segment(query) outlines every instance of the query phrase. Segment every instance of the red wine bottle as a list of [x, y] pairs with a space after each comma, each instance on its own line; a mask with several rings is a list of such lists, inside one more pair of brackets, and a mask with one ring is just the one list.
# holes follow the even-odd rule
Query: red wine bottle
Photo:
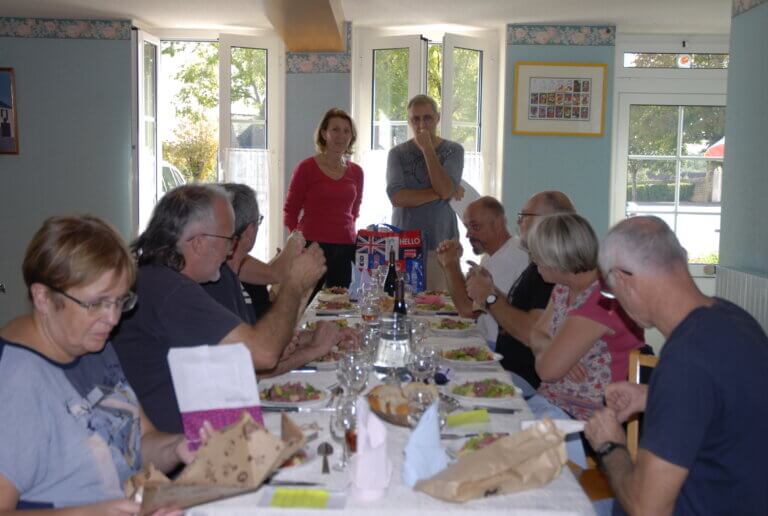
[[387, 295], [391, 297], [395, 295], [397, 284], [397, 276], [395, 258], [395, 252], [393, 247], [389, 254], [389, 264], [388, 271], [383, 288]]

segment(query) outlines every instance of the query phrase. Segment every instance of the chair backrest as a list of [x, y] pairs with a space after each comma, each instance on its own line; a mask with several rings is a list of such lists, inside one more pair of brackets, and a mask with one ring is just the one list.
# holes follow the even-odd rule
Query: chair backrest
[[[649, 380], [651, 370], [657, 365], [659, 358], [655, 356], [641, 353], [641, 350], [637, 349], [630, 352], [629, 361], [629, 382], [637, 384], [647, 384]], [[639, 415], [634, 415], [629, 420], [627, 426], [627, 444], [632, 460], [635, 461], [638, 454], [640, 422]]]

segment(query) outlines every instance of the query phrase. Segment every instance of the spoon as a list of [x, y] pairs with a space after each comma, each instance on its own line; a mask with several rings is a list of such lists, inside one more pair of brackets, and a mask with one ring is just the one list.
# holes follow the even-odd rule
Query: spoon
[[318, 454], [323, 457], [322, 470], [322, 474], [330, 474], [328, 459], [328, 455], [331, 455], [333, 452], [333, 448], [330, 443], [324, 442], [319, 445], [317, 450]]

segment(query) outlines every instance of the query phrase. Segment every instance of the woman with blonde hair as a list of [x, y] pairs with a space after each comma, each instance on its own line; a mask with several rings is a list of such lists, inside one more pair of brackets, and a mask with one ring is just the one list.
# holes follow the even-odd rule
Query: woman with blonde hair
[[358, 217], [363, 193], [363, 169], [349, 160], [356, 138], [355, 126], [350, 116], [342, 109], [332, 108], [326, 112], [316, 131], [315, 140], [317, 154], [302, 161], [293, 172], [284, 207], [284, 222], [289, 231], [300, 230], [308, 242], [318, 242], [325, 253], [327, 272], [318, 284], [318, 288], [339, 286], [348, 288], [351, 278], [351, 264], [354, 260], [356, 235], [355, 222]]
[[603, 397], [606, 384], [627, 379], [629, 350], [643, 347], [643, 332], [629, 317], [615, 300], [602, 297], [597, 263], [598, 241], [589, 223], [581, 215], [564, 213], [544, 217], [533, 226], [527, 239], [530, 256], [545, 281], [555, 284], [548, 305], [532, 331], [529, 346], [534, 354], [536, 370], [542, 381], [538, 391], [550, 401], [577, 419], [588, 420], [594, 410], [603, 406]]
[[123, 483], [141, 468], [143, 460], [166, 472], [191, 459], [184, 436], [158, 432], [146, 418], [107, 338], [124, 313], [131, 310], [138, 300], [130, 289], [136, 277], [136, 264], [122, 239], [111, 226], [94, 217], [50, 217], [32, 238], [23, 261], [23, 274], [32, 306], [31, 313], [13, 320], [0, 330], [0, 501], [0, 514], [19, 508], [73, 508], [63, 514], [96, 515], [137, 514], [140, 505], [123, 497]]

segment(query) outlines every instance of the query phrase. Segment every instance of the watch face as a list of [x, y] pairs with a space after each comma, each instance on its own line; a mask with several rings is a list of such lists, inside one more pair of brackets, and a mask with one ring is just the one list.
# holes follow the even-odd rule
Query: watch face
[[494, 294], [490, 294], [486, 299], [486, 305], [490, 305], [495, 303], [497, 300], [497, 296]]

